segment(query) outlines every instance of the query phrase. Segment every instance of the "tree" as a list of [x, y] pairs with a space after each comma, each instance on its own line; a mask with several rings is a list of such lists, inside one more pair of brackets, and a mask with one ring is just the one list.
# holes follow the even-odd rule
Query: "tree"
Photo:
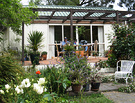
[[110, 6], [113, 2], [114, 4], [115, 0], [81, 0], [80, 4], [78, 5], [82, 5], [96, 7], [105, 7]]
[[33, 13], [33, 11], [28, 7], [23, 7], [21, 3], [20, 4], [20, 0], [0, 0], [0, 32], [1, 32], [6, 28], [11, 27], [12, 30], [18, 34], [21, 34], [21, 30], [22, 22], [25, 22], [25, 24], [29, 24], [36, 16], [37, 18], [37, 13]]
[[50, 5], [78, 5], [79, 4], [79, 0], [47, 0], [47, 4]]
[[45, 5], [41, 2], [44, 0], [30, 0], [29, 4], [40, 5]]
[[119, 0], [121, 1], [117, 4], [121, 7], [125, 7], [129, 10], [135, 10], [135, 0]]
[[112, 5], [110, 4], [115, 2], [115, 0], [81, 0], [79, 3], [79, 0], [47, 0], [47, 4], [52, 5], [52, 4], [55, 5], [72, 5], [83, 6], [81, 5], [86, 6], [99, 7], [105, 7], [110, 5]]

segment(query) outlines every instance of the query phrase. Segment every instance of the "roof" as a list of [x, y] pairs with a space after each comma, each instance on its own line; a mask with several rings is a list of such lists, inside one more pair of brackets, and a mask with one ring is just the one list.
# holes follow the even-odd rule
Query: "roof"
[[36, 19], [48, 19], [48, 23], [51, 19], [55, 19], [59, 20], [57, 19], [63, 20], [63, 24], [66, 20], [70, 20], [72, 16], [73, 21], [74, 20], [76, 20], [77, 23], [83, 20], [90, 20], [90, 21], [94, 20], [111, 21], [124, 21], [126, 20], [135, 21], [135, 20], [132, 16], [130, 17], [126, 17], [127, 14], [135, 14], [135, 11], [121, 11], [115, 10], [111, 8], [103, 7], [92, 7], [88, 6], [90, 7], [74, 6], [52, 5], [39, 5], [35, 8], [34, 6], [33, 10], [34, 12], [38, 12], [39, 17]]

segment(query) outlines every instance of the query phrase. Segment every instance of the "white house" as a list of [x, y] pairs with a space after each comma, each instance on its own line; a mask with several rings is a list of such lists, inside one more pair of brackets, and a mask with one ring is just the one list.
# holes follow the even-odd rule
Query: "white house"
[[[95, 40], [98, 40], [99, 47], [98, 49], [101, 55], [102, 56], [103, 56], [104, 50], [109, 50], [108, 45], [109, 45], [107, 37], [106, 33], [107, 34], [112, 34], [113, 32], [112, 26], [111, 24], [115, 21], [118, 23], [127, 20], [124, 16], [128, 14], [130, 14], [130, 12], [122, 11], [116, 11], [110, 8], [92, 7], [69, 6], [50, 6], [46, 5], [44, 6], [38, 6], [37, 8], [33, 8], [33, 12], [38, 12], [39, 16], [39, 17], [32, 22], [31, 25], [24, 25], [24, 46], [30, 45], [29, 44], [27, 40], [28, 36], [28, 32], [29, 33], [33, 31], [40, 31], [44, 33], [44, 41], [41, 43], [45, 46], [41, 48], [40, 47], [39, 51], [46, 51], [48, 52], [47, 57], [49, 59], [56, 56], [55, 43], [56, 40], [58, 44], [59, 43], [64, 40], [64, 37], [66, 37], [70, 40], [71, 37], [73, 40], [77, 40], [78, 45], [80, 40], [87, 40], [88, 44], [93, 44]], [[18, 42], [13, 41], [19, 36], [15, 35], [10, 28], [9, 28], [7, 32], [8, 43], [12, 46], [17, 47], [21, 49], [22, 41]], [[84, 26], [86, 29], [84, 35], [79, 35], [78, 30], [79, 26]], [[130, 19], [132, 20], [131, 16]]]

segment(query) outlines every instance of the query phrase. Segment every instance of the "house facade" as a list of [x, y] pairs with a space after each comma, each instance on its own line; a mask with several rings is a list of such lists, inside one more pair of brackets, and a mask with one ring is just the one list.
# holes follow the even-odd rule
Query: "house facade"
[[[38, 11], [39, 17], [33, 21], [30, 25], [25, 25], [24, 23], [24, 44], [25, 48], [29, 44], [27, 40], [28, 36], [29, 33], [33, 31], [39, 31], [44, 33], [43, 37], [44, 39], [42, 43], [43, 47], [39, 49], [40, 52], [45, 51], [47, 51], [47, 59], [51, 59], [53, 57], [57, 56], [55, 45], [57, 41], [58, 46], [63, 40], [64, 42], [64, 37], [67, 37], [70, 42], [71, 38], [74, 42], [75, 40], [78, 45], [81, 40], [86, 40], [88, 45], [89, 44], [94, 44], [94, 40], [98, 40], [98, 45], [99, 43], [98, 49], [100, 56], [104, 56], [104, 51], [109, 49], [108, 46], [110, 45], [108, 39], [108, 35], [106, 34], [113, 34], [113, 32], [112, 25], [113, 21], [118, 21], [119, 19], [117, 16], [117, 12], [114, 10], [110, 8], [100, 8], [82, 7], [64, 6], [50, 6], [44, 5], [46, 6], [38, 6], [38, 8], [32, 10], [37, 13]], [[22, 39], [22, 37], [20, 36], [16, 36], [16, 34], [9, 28], [7, 31], [8, 42], [11, 46], [15, 46], [19, 48], [21, 50], [22, 41], [18, 42], [14, 42], [13, 38], [14, 39], [18, 38]], [[81, 35], [80, 30], [83, 27], [83, 29], [85, 29]], [[116, 19], [114, 18], [117, 17]]]

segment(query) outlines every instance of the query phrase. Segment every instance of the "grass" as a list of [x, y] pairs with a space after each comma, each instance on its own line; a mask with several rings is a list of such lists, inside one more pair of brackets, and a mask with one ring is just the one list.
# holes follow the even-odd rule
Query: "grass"
[[71, 102], [69, 103], [112, 103], [114, 102], [106, 98], [103, 94], [97, 93], [98, 94], [93, 94], [89, 96], [82, 96], [72, 97], [68, 97], [67, 100]]

